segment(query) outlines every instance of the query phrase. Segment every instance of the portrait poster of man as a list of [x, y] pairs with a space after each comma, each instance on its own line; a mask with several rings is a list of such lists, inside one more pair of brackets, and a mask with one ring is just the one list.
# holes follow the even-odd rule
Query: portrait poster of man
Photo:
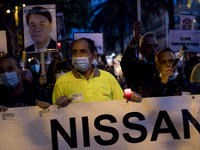
[[56, 6], [54, 5], [34, 5], [30, 6], [27, 6], [23, 7], [23, 15], [24, 35], [24, 46], [25, 52], [30, 53], [38, 53], [43, 52], [56, 51], [57, 49], [57, 37], [56, 18]]
[[183, 30], [194, 30], [194, 24], [195, 16], [187, 15], [181, 15], [180, 18], [180, 29]]
[[66, 39], [66, 33], [65, 28], [64, 17], [63, 13], [58, 13], [56, 14], [57, 18], [57, 39], [60, 40]]

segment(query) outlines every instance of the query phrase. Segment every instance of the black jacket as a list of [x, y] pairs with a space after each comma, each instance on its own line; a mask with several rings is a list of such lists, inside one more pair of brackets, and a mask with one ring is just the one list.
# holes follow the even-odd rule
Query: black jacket
[[1, 96], [0, 105], [3, 105], [7, 107], [16, 107], [31, 106], [35, 106], [36, 102], [36, 99], [39, 100], [47, 102], [49, 102], [51, 105], [51, 101], [48, 95], [48, 94], [47, 90], [37, 87], [33, 86], [32, 84], [25, 80], [23, 80], [23, 83], [25, 90], [19, 94], [14, 96], [10, 95], [7, 88], [2, 85], [0, 87], [0, 94]]
[[139, 92], [142, 97], [154, 97], [169, 96], [173, 96], [182, 95], [182, 92], [188, 92], [191, 94], [196, 94], [200, 93], [197, 86], [194, 84], [188, 81], [184, 80], [181, 76], [182, 75], [178, 75], [175, 79], [171, 80], [167, 83], [165, 84], [161, 82], [161, 78], [159, 77], [158, 76], [153, 78], [154, 79], [147, 80], [141, 84], [140, 90]]
[[[56, 51], [56, 41], [55, 41], [51, 38], [49, 45], [47, 47], [46, 51]], [[33, 43], [32, 45], [28, 46], [25, 50], [25, 52], [35, 52], [35, 48]]]
[[150, 78], [152, 78], [156, 70], [155, 64], [149, 64], [145, 63], [142, 59], [138, 59], [136, 56], [136, 49], [138, 48], [133, 49], [128, 44], [124, 51], [122, 59], [120, 64], [126, 80], [127, 86], [133, 90], [131, 91], [138, 92], [139, 92], [139, 88], [142, 82]]

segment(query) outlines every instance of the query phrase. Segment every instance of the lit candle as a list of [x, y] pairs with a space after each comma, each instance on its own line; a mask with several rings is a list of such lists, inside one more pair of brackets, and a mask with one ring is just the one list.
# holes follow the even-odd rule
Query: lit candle
[[132, 92], [130, 88], [126, 89], [124, 89], [124, 94], [126, 99], [129, 100], [131, 99], [131, 96]]

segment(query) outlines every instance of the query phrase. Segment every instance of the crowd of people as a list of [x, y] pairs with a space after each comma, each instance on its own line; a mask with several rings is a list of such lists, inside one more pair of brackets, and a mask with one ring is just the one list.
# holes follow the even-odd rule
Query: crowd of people
[[[172, 96], [188, 94], [200, 94], [200, 63], [195, 64], [192, 68], [192, 72], [189, 79], [184, 77], [182, 73], [178, 69], [178, 65], [172, 68], [172, 64], [175, 62], [176, 58], [174, 51], [167, 47], [159, 50], [158, 45], [159, 44], [154, 33], [152, 32], [148, 32], [144, 34], [144, 30], [142, 22], [136, 22], [134, 25], [134, 34], [132, 38], [125, 48], [120, 64], [123, 72], [123, 77], [117, 78], [113, 70], [113, 67], [107, 64], [105, 55], [100, 56], [100, 61], [97, 57], [97, 50], [94, 41], [85, 37], [74, 40], [71, 44], [70, 49], [72, 56], [72, 61], [64, 59], [61, 52], [52, 52], [52, 59], [47, 72], [45, 75], [41, 73], [40, 61], [36, 58], [31, 58], [25, 68], [21, 67], [19, 58], [11, 54], [4, 54], [0, 56], [0, 92], [1, 96], [0, 107], [0, 111], [6, 111], [8, 107], [38, 106], [44, 109], [49, 107], [52, 104], [61, 107], [65, 107], [71, 103], [100, 101], [120, 99], [124, 99], [126, 98], [123, 91], [125, 87], [131, 88], [132, 92], [130, 100], [136, 102], [140, 102], [142, 97], [151, 97]], [[139, 53], [141, 54], [141, 58], [139, 57]]]

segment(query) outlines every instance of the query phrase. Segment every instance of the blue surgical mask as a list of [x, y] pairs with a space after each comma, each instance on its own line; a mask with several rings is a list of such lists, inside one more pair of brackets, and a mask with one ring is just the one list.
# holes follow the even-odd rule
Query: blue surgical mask
[[89, 68], [91, 64], [89, 62], [89, 58], [91, 55], [88, 57], [73, 57], [72, 61], [72, 65], [79, 71], [84, 72]]
[[32, 64], [30, 70], [34, 72], [39, 73], [40, 66], [36, 64], [33, 65]]
[[17, 75], [17, 72], [6, 72], [2, 74], [0, 74], [0, 83], [5, 86], [9, 88], [12, 88], [16, 87], [19, 82], [19, 79]]
[[152, 62], [150, 61], [145, 57], [143, 57], [143, 61], [147, 64], [155, 64], [155, 61]]

